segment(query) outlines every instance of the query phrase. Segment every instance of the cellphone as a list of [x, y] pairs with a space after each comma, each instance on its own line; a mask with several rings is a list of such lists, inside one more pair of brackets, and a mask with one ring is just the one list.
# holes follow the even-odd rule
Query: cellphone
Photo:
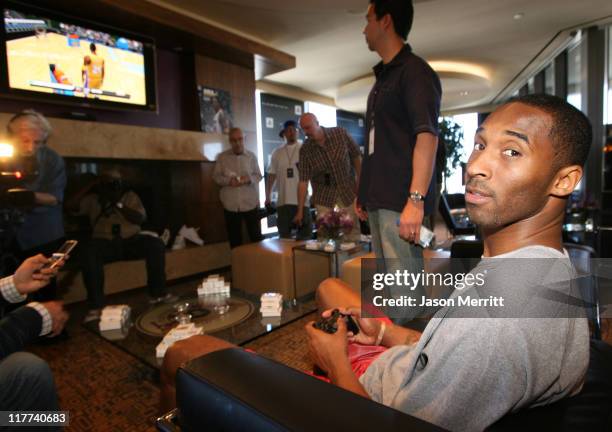
[[[419, 240], [417, 243], [423, 248], [427, 248], [431, 246], [435, 236], [434, 232], [425, 226], [421, 224]], [[398, 217], [396, 221], [396, 226], [400, 226], [400, 220]]]
[[67, 240], [50, 258], [51, 261], [43, 266], [43, 268], [48, 268], [52, 269], [56, 267], [60, 261], [66, 257], [74, 248], [79, 242], [75, 240]]

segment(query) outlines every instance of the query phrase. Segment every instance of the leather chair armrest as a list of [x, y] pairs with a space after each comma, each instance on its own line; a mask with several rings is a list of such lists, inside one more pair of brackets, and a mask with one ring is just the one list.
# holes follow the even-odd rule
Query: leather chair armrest
[[180, 428], [185, 431], [210, 430], [239, 431], [246, 428], [250, 431], [367, 430], [389, 430], [442, 431], [441, 428], [340, 388], [276, 362], [238, 348], [232, 348], [211, 353], [190, 362], [177, 372], [177, 401]]

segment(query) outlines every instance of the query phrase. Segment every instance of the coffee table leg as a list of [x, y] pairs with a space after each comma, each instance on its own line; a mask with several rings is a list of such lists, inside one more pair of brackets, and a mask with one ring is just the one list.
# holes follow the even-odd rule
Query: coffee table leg
[[294, 307], [297, 306], [297, 287], [296, 266], [296, 259], [295, 248], [292, 248], [292, 254], [293, 274], [293, 286], [294, 298], [293, 298], [291, 303]]

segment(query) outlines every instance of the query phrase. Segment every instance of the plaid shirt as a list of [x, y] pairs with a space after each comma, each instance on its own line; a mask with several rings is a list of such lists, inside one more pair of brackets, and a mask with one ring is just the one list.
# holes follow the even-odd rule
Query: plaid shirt
[[325, 140], [322, 146], [308, 138], [303, 145], [300, 151], [299, 167], [300, 181], [311, 182], [313, 190], [312, 203], [328, 207], [334, 207], [337, 203], [344, 207], [348, 206], [354, 201], [356, 184], [352, 161], [361, 154], [355, 142], [345, 129], [340, 127], [324, 128]]
[[[18, 303], [24, 301], [28, 296], [19, 293], [15, 287], [13, 275], [0, 279], [0, 293], [5, 300], [10, 303]], [[41, 315], [42, 321], [41, 330], [39, 334], [41, 336], [45, 335], [51, 332], [52, 328], [52, 318], [45, 306], [37, 302], [29, 302], [26, 306], [34, 309]]]

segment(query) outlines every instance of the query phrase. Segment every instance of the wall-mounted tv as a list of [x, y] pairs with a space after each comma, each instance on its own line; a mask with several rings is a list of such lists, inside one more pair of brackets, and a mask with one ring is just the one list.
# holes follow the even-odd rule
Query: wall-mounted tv
[[2, 93], [14, 96], [29, 97], [84, 106], [95, 106], [113, 108], [131, 108], [156, 111], [155, 72], [155, 48], [152, 40], [74, 18], [64, 17], [51, 12], [12, 2], [0, 2], [3, 14], [2, 39], [0, 46], [0, 61], [4, 67], [1, 75]]

